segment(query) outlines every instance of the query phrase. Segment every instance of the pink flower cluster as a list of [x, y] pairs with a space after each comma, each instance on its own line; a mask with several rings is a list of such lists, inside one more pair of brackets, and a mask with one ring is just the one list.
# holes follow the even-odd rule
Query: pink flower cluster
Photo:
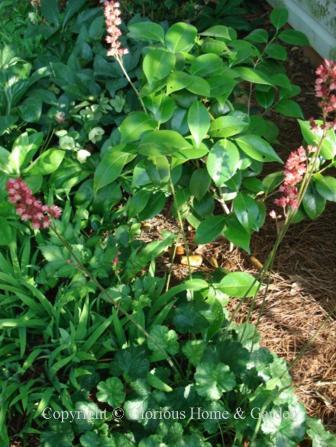
[[104, 10], [106, 26], [107, 33], [106, 40], [110, 47], [108, 51], [108, 56], [116, 57], [120, 57], [128, 53], [128, 50], [123, 48], [122, 47], [119, 39], [122, 34], [119, 28], [122, 22], [120, 16], [121, 16], [120, 5], [119, 1], [109, 0], [104, 0]]
[[60, 208], [54, 205], [51, 206], [43, 205], [42, 202], [35, 198], [27, 184], [22, 179], [10, 179], [7, 183], [7, 189], [9, 201], [15, 206], [17, 213], [23, 221], [31, 221], [33, 227], [37, 229], [48, 228], [51, 224], [50, 218], [58, 219], [61, 216], [62, 212]]
[[292, 152], [289, 157], [285, 165], [284, 173], [285, 177], [283, 184], [280, 186], [279, 191], [283, 194], [278, 198], [273, 202], [278, 206], [284, 208], [289, 207], [293, 209], [297, 209], [299, 205], [298, 200], [298, 193], [299, 193], [297, 185], [301, 182], [306, 172], [307, 166], [307, 154], [305, 148], [301, 146], [298, 150]]
[[336, 62], [328, 60], [325, 60], [324, 63], [317, 68], [316, 73], [317, 77], [315, 87], [316, 96], [321, 99], [320, 105], [322, 109], [325, 116], [327, 116], [329, 113], [336, 112]]

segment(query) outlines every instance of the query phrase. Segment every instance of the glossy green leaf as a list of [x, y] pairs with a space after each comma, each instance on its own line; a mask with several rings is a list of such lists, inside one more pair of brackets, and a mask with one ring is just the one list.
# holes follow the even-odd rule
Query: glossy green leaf
[[94, 176], [94, 189], [96, 193], [102, 188], [112, 183], [118, 178], [127, 162], [130, 156], [130, 154], [122, 151], [122, 147], [118, 147], [113, 148], [106, 153], [104, 155], [97, 167]]
[[274, 89], [270, 89], [269, 91], [265, 92], [261, 91], [257, 91], [256, 94], [256, 98], [258, 102], [262, 107], [266, 109], [270, 108], [273, 104], [275, 99], [275, 93]]
[[190, 72], [191, 74], [203, 77], [218, 73], [221, 70], [225, 67], [222, 60], [219, 56], [209, 53], [211, 54], [204, 54], [195, 58], [192, 62], [190, 66]]
[[165, 78], [173, 71], [175, 64], [175, 55], [168, 51], [164, 49], [156, 48], [151, 48], [147, 53], [144, 58], [143, 65], [143, 69], [148, 82], [151, 84], [155, 82], [155, 81], [159, 81]]
[[282, 115], [294, 118], [303, 118], [303, 112], [299, 104], [295, 101], [288, 99], [284, 99], [278, 103], [275, 107], [276, 112], [283, 114]]
[[203, 36], [205, 36], [217, 38], [221, 38], [229, 41], [234, 40], [237, 38], [237, 32], [232, 28], [222, 25], [215, 25], [200, 33]]
[[218, 138], [226, 138], [240, 133], [248, 128], [250, 123], [248, 115], [241, 112], [234, 112], [233, 114], [219, 117], [212, 121], [209, 134], [213, 137]]
[[272, 44], [268, 46], [265, 52], [268, 56], [274, 59], [282, 61], [286, 61], [287, 57], [288, 57], [286, 49], [284, 46], [277, 44]]
[[176, 23], [169, 28], [166, 34], [165, 39], [168, 49], [176, 53], [179, 52], [189, 52], [194, 45], [197, 35], [197, 29], [193, 26], [186, 23], [180, 22]]
[[279, 34], [279, 39], [288, 44], [292, 45], [305, 46], [309, 46], [309, 41], [305, 34], [299, 31], [292, 29], [286, 29]]
[[128, 25], [129, 32], [128, 35], [131, 38], [137, 41], [155, 42], [159, 42], [164, 43], [164, 30], [162, 26], [156, 23], [149, 21], [142, 22], [134, 23]]
[[198, 76], [192, 75], [194, 76], [190, 76], [188, 86], [187, 84], [186, 89], [192, 93], [193, 93], [200, 96], [209, 97], [210, 95], [210, 86], [208, 82], [204, 79]]
[[319, 194], [325, 199], [329, 201], [336, 202], [336, 178], [329, 176], [324, 176], [320, 174], [317, 174], [314, 176], [316, 188]]
[[240, 157], [239, 152], [235, 144], [227, 140], [220, 140], [211, 149], [206, 163], [208, 172], [210, 176], [214, 182], [217, 186], [224, 186], [227, 180], [229, 180], [235, 174], [239, 167], [239, 163]]
[[170, 97], [163, 94], [154, 95], [144, 98], [145, 107], [152, 112], [156, 121], [159, 123], [165, 123], [171, 119], [176, 109], [176, 104], [174, 100]]
[[211, 179], [206, 169], [202, 168], [201, 168], [194, 171], [190, 179], [190, 183], [189, 185], [190, 191], [194, 197], [195, 196], [198, 200], [201, 200], [208, 191], [211, 183]]
[[313, 220], [317, 218], [322, 214], [325, 209], [326, 205], [326, 199], [319, 194], [313, 184], [310, 184], [304, 196], [303, 201], [303, 207], [305, 211], [309, 218]]
[[27, 171], [31, 175], [48, 175], [52, 173], [58, 169], [62, 162], [65, 156], [65, 151], [57, 149], [52, 148], [42, 153], [31, 166]]
[[236, 384], [235, 376], [230, 370], [229, 366], [219, 363], [215, 365], [208, 362], [202, 362], [197, 366], [195, 374], [195, 390], [199, 395], [212, 401], [215, 401], [220, 399], [224, 392], [232, 390]]
[[211, 216], [204, 219], [198, 227], [196, 233], [195, 239], [196, 243], [201, 244], [205, 244], [209, 243], [213, 241], [220, 235], [223, 230], [225, 226], [226, 221], [224, 216], [221, 215], [217, 216]]
[[170, 130], [155, 130], [147, 133], [142, 137], [141, 142], [137, 147], [137, 150], [143, 155], [151, 156], [162, 155], [174, 155], [178, 150], [183, 151], [184, 149], [188, 149], [192, 147], [188, 141], [181, 135], [177, 132]]
[[273, 25], [277, 30], [283, 27], [288, 21], [288, 13], [287, 9], [283, 8], [274, 8], [270, 16], [270, 20]]
[[250, 253], [250, 247], [251, 233], [247, 231], [240, 223], [236, 217], [236, 216], [231, 215], [226, 218], [226, 226], [224, 227], [223, 234], [226, 238], [236, 246], [241, 248]]
[[127, 116], [127, 117], [122, 123], [119, 127], [119, 129], [121, 136], [121, 143], [128, 143], [136, 141], [147, 131], [154, 130], [158, 124], [144, 112], [134, 112]]
[[238, 145], [243, 152], [247, 155], [253, 159], [258, 161], [265, 162], [276, 161], [282, 163], [281, 158], [277, 154], [272, 147], [267, 141], [260, 137], [256, 135], [252, 135], [244, 135], [239, 137], [235, 140]]
[[18, 137], [15, 141], [8, 161], [9, 163], [9, 170], [19, 174], [21, 168], [24, 168], [32, 159], [34, 155], [40, 147], [42, 143], [43, 139], [43, 133], [39, 133], [29, 134], [25, 132]]
[[106, 381], [99, 382], [97, 386], [98, 391], [97, 396], [98, 401], [101, 402], [108, 403], [112, 407], [118, 407], [124, 402], [125, 398], [125, 393], [124, 386], [120, 379], [116, 377], [112, 377], [107, 379]]
[[257, 202], [252, 198], [248, 195], [242, 192], [240, 192], [234, 200], [233, 203], [233, 209], [238, 219], [241, 224], [247, 231], [258, 230], [259, 228], [258, 220], [259, 216], [259, 208]]
[[249, 67], [241, 66], [239, 67], [235, 67], [235, 70], [244, 81], [246, 81], [257, 84], [266, 85], [273, 85], [271, 78], [262, 71], [257, 69], [253, 69]]
[[258, 291], [260, 287], [259, 281], [254, 278], [251, 274], [244, 272], [234, 272], [226, 275], [221, 281], [218, 285], [221, 291], [232, 297], [244, 298], [245, 297], [254, 297]]
[[195, 101], [189, 109], [188, 114], [188, 126], [196, 144], [198, 147], [202, 141], [205, 137], [210, 127], [210, 117], [208, 112], [205, 106], [199, 101]]
[[245, 39], [252, 42], [257, 43], [267, 43], [269, 38], [268, 33], [265, 29], [261, 28], [262, 29], [256, 29], [247, 35]]

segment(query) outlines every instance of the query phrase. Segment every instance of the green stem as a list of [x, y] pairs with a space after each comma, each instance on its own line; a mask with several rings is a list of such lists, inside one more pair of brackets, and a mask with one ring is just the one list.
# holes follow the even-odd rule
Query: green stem
[[127, 71], [124, 66], [121, 58], [120, 57], [116, 57], [116, 59], [124, 75], [135, 93], [143, 109], [146, 114], [148, 113], [140, 94], [134, 83], [132, 81], [127, 72]]
[[188, 241], [185, 233], [183, 221], [179, 208], [176, 198], [176, 193], [173, 181], [171, 175], [171, 171], [170, 173], [170, 187], [174, 202], [176, 210], [178, 221], [180, 228], [183, 241], [186, 252], [188, 265], [188, 270], [189, 278], [192, 279], [191, 265], [190, 262], [190, 250]]

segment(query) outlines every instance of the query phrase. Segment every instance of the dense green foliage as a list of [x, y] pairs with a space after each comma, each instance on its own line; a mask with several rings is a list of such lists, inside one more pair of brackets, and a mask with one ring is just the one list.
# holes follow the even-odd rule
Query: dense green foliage
[[[298, 119], [307, 144], [318, 145], [318, 137], [311, 129], [295, 99], [301, 90], [286, 75], [287, 44], [307, 45], [305, 36], [293, 30], [282, 30], [287, 21], [286, 10], [275, 10], [271, 15], [272, 32], [253, 28], [247, 20], [248, 2], [229, 0], [215, 7], [186, 1], [180, 13], [192, 18], [194, 24], [164, 20], [179, 4], [167, 1], [155, 12], [154, 2], [123, 2], [130, 16], [122, 38], [130, 53], [123, 58], [125, 70], [140, 92], [140, 102], [117, 61], [106, 56], [103, 8], [85, 0], [72, 0], [62, 9], [56, 0], [42, 1], [40, 9], [19, 2], [9, 17], [2, 33], [0, 51], [0, 228], [0, 332], [1, 384], [0, 437], [3, 447], [18, 439], [27, 447], [37, 438], [43, 447], [209, 446], [226, 445], [238, 447], [248, 440], [250, 446], [295, 446], [309, 436], [315, 447], [336, 445], [335, 438], [325, 431], [321, 423], [308, 417], [295, 396], [286, 363], [259, 345], [258, 331], [251, 323], [238, 325], [231, 321], [226, 307], [230, 297], [250, 299], [264, 286], [248, 273], [217, 270], [210, 279], [197, 274], [174, 287], [157, 272], [158, 258], [182, 239], [182, 234], [163, 233], [161, 239], [147, 244], [141, 240], [141, 224], [169, 206], [171, 216], [196, 228], [196, 244], [210, 243], [220, 235], [248, 252], [252, 235], [264, 225], [267, 199], [283, 179], [277, 126], [266, 117], [270, 111]], [[9, 203], [5, 186], [8, 178], [22, 178], [45, 203], [61, 205], [64, 214], [49, 230], [37, 231], [18, 219], [13, 206]], [[336, 201], [335, 178], [322, 175], [323, 169], [333, 167], [336, 153], [335, 134], [331, 129], [323, 144], [319, 167], [296, 220], [319, 217], [328, 201]], [[106, 419], [51, 420], [45, 409], [57, 411], [107, 412]], [[199, 407], [206, 412], [222, 412], [223, 420], [190, 419], [190, 409]], [[178, 412], [178, 417], [151, 417], [152, 411]], [[280, 165], [270, 174], [264, 175], [264, 164]], [[125, 418], [115, 413], [116, 408], [124, 408]], [[0, 11], [13, 4], [5, 0], [0, 6]]]

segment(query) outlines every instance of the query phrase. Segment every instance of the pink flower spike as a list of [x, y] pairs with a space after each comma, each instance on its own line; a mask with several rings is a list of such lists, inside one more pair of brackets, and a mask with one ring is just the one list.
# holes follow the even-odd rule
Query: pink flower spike
[[54, 205], [48, 206], [44, 204], [34, 196], [27, 184], [20, 179], [9, 179], [6, 186], [8, 194], [8, 200], [15, 206], [17, 215], [20, 217], [23, 222], [30, 221], [34, 229], [48, 228], [51, 224], [51, 221], [47, 213], [56, 220], [62, 215], [62, 210], [58, 207]]
[[104, 0], [104, 11], [106, 27], [107, 34], [106, 41], [110, 46], [107, 52], [107, 56], [117, 57], [121, 57], [128, 53], [128, 50], [122, 48], [119, 38], [121, 37], [122, 33], [119, 28], [122, 22], [120, 17], [121, 15], [120, 7], [120, 3], [113, 0]]

